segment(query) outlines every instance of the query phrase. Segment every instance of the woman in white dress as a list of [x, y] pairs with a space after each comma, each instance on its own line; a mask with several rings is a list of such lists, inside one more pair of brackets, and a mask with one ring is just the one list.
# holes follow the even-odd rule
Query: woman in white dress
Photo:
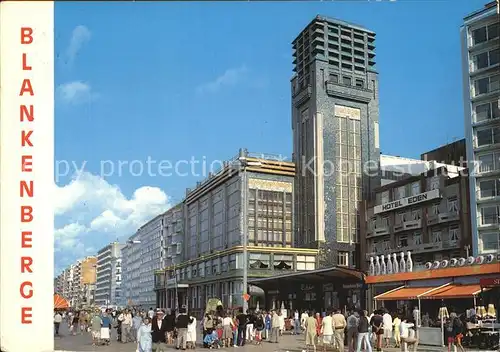
[[280, 335], [282, 335], [285, 329], [285, 317], [282, 311], [280, 309], [278, 317], [279, 319], [279, 331]]
[[190, 320], [188, 325], [186, 341], [189, 346], [188, 348], [194, 349], [196, 345], [197, 335], [197, 321], [195, 317], [191, 316], [190, 315]]

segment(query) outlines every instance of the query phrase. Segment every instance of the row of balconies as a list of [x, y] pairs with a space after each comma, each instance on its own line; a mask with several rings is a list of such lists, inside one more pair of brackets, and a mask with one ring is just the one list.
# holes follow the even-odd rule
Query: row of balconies
[[[366, 236], [368, 238], [387, 235], [391, 233], [391, 228], [393, 233], [396, 233], [408, 230], [417, 229], [422, 227], [422, 219], [412, 219], [397, 223], [391, 226], [389, 223], [388, 219], [385, 221], [377, 221], [375, 228], [368, 228]], [[459, 212], [446, 212], [448, 213], [436, 214], [427, 214], [426, 222], [428, 226], [459, 220]]]
[[402, 252], [410, 251], [414, 253], [418, 253], [440, 251], [445, 250], [456, 249], [460, 246], [460, 241], [445, 240], [438, 243], [432, 243], [410, 244], [403, 247], [399, 246], [393, 249], [391, 245], [385, 245], [381, 243], [375, 245], [370, 248], [368, 253], [365, 254], [367, 260], [371, 257], [379, 255], [385, 255]]

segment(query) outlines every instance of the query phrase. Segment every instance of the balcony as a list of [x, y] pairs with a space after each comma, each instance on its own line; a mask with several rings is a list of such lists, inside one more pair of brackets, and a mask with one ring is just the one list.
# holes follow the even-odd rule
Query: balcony
[[395, 233], [408, 230], [421, 228], [422, 226], [422, 220], [420, 219], [413, 219], [411, 220], [406, 220], [397, 224], [394, 225], [394, 231]]
[[442, 223], [459, 220], [460, 216], [458, 212], [448, 212], [444, 213], [427, 215], [427, 225], [429, 226]]
[[375, 224], [374, 228], [370, 231], [367, 234], [367, 238], [377, 237], [378, 236], [382, 236], [390, 234], [390, 227], [387, 221], [384, 223], [380, 222], [376, 224]]

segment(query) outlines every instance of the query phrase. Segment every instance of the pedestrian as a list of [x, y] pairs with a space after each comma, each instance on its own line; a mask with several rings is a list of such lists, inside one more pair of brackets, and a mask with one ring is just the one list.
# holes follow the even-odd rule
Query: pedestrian
[[366, 311], [361, 310], [359, 313], [360, 316], [358, 322], [358, 335], [356, 347], [356, 352], [361, 352], [361, 348], [363, 343], [366, 352], [372, 352], [371, 344], [369, 336], [370, 324], [366, 315]]
[[335, 309], [335, 313], [332, 317], [332, 319], [334, 327], [334, 339], [336, 348], [340, 351], [344, 351], [345, 330], [347, 323], [345, 318], [343, 314], [342, 315], [340, 309]]
[[59, 336], [59, 333], [60, 325], [63, 319], [62, 318], [61, 314], [57, 311], [55, 311], [54, 319], [54, 323], [55, 335]]
[[390, 315], [388, 310], [386, 309], [383, 315], [383, 327], [384, 331], [385, 347], [388, 348], [390, 347], [390, 341], [392, 337], [392, 329], [393, 325], [392, 316]]
[[264, 317], [262, 313], [259, 313], [256, 317], [254, 328], [255, 334], [255, 340], [257, 345], [261, 345], [262, 341], [262, 337], [265, 326]]
[[223, 331], [222, 338], [223, 347], [231, 347], [232, 333], [234, 326], [233, 320], [231, 318], [227, 312], [225, 316], [222, 321], [222, 327]]
[[305, 330], [306, 339], [305, 341], [306, 347], [306, 351], [309, 351], [309, 349], [312, 345], [313, 351], [316, 351], [316, 343], [315, 343], [317, 331], [317, 321], [313, 314], [307, 318], [304, 324]]
[[319, 312], [315, 314], [315, 318], [317, 323], [316, 334], [316, 339], [317, 339], [316, 343], [319, 344], [319, 338], [321, 334], [322, 320], [322, 318]]
[[350, 352], [354, 352], [356, 344], [357, 344], [358, 332], [358, 328], [359, 320], [356, 312], [352, 311], [348, 317], [347, 320], [347, 335], [348, 351]]
[[300, 334], [300, 320], [299, 311], [296, 309], [294, 313], [294, 330], [293, 334], [297, 335]]
[[255, 314], [254, 312], [250, 312], [248, 315], [246, 327], [246, 341], [248, 342], [252, 342], [253, 340], [254, 334]]
[[270, 342], [279, 343], [279, 339], [280, 335], [279, 331], [280, 327], [280, 320], [278, 314], [275, 312], [277, 311], [272, 311], [271, 326], [271, 338]]
[[279, 323], [279, 330], [280, 336], [282, 336], [285, 329], [285, 317], [282, 311], [280, 310], [278, 311]]
[[72, 332], [72, 335], [75, 336], [79, 327], [79, 312], [77, 311], [72, 319], [72, 322], [70, 328], [70, 332]]
[[370, 324], [372, 327], [372, 331], [375, 336], [376, 340], [376, 350], [378, 351], [382, 351], [382, 337], [384, 333], [383, 318], [382, 313], [380, 310], [376, 310], [374, 313], [373, 317], [371, 319]]
[[152, 307], [150, 307], [148, 313], [148, 317], [149, 315], [150, 320], [152, 320], [155, 314], [155, 313]]
[[137, 334], [139, 329], [142, 325], [144, 321], [143, 316], [142, 318], [139, 312], [138, 312], [133, 316], [132, 320], [132, 324], [131, 335], [134, 340], [134, 341], [138, 342], [136, 338], [137, 338]]
[[156, 315], [153, 319], [151, 325], [152, 345], [154, 352], [167, 352], [166, 335], [166, 325], [163, 320], [164, 318], [164, 312], [158, 308]]
[[111, 318], [107, 312], [106, 311], [102, 314], [101, 319], [101, 325], [100, 338], [105, 344], [109, 345], [111, 341], [110, 330], [112, 326], [112, 323]]
[[92, 346], [95, 346], [99, 344], [99, 341], [101, 337], [101, 330], [103, 322], [100, 316], [96, 314], [92, 318], [91, 322], [90, 323], [90, 327], [92, 339]]
[[188, 315], [187, 316], [187, 312], [186, 308], [182, 307], [181, 307], [179, 311], [180, 314], [178, 315], [175, 323], [175, 327], [177, 331], [177, 340], [176, 349], [179, 350], [179, 349], [186, 350], [187, 338], [187, 331], [189, 324], [190, 319]]
[[238, 341], [237, 345], [240, 346], [244, 346], [246, 342], [246, 327], [248, 316], [244, 313], [242, 308], [240, 308], [239, 313], [237, 316], [238, 324]]
[[271, 325], [271, 317], [270, 312], [266, 312], [265, 315], [265, 339], [268, 340], [270, 339]]
[[233, 347], [238, 347], [238, 325], [239, 323], [236, 315], [233, 312]]
[[394, 334], [393, 334], [395, 342], [395, 347], [398, 348], [400, 347], [401, 342], [401, 338], [399, 329], [401, 321], [401, 320], [398, 315], [397, 313], [393, 321], [393, 328]]
[[187, 348], [194, 349], [195, 349], [196, 345], [197, 337], [197, 321], [195, 317], [194, 316], [190, 316], [190, 318], [187, 331], [187, 339], [186, 337], [187, 344]]
[[121, 326], [121, 341], [122, 343], [126, 343], [134, 340], [131, 335], [132, 321], [132, 316], [129, 310], [127, 310], [129, 309], [125, 310], [123, 314], [123, 318]]
[[166, 314], [164, 321], [166, 325], [167, 335], [167, 344], [173, 344], [174, 342], [174, 338], [175, 322], [176, 318], [175, 315], [175, 311], [170, 309], [167, 309]]
[[136, 339], [137, 341], [137, 350], [140, 352], [152, 352], [152, 348], [153, 348], [152, 344], [151, 323], [149, 317], [145, 317], [142, 322], [141, 325], [137, 331]]
[[323, 351], [326, 352], [326, 350], [327, 346], [332, 344], [333, 340], [334, 330], [333, 331], [334, 325], [331, 311], [326, 313], [328, 314], [322, 319], [321, 335], [323, 336], [322, 341], [323, 339]]

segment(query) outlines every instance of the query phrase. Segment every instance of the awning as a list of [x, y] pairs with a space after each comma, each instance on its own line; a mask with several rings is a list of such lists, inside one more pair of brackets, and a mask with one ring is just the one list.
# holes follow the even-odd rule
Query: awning
[[394, 289], [374, 297], [375, 300], [412, 300], [417, 299], [423, 294], [434, 289], [436, 287], [399, 287], [401, 288]]
[[[472, 298], [482, 292], [481, 291], [481, 285], [460, 285], [452, 284], [437, 289], [425, 294], [420, 297], [422, 299], [449, 299]], [[483, 291], [487, 291], [489, 289], [484, 288]]]
[[57, 294], [54, 294], [54, 309], [65, 309], [69, 308], [69, 302], [61, 296]]

